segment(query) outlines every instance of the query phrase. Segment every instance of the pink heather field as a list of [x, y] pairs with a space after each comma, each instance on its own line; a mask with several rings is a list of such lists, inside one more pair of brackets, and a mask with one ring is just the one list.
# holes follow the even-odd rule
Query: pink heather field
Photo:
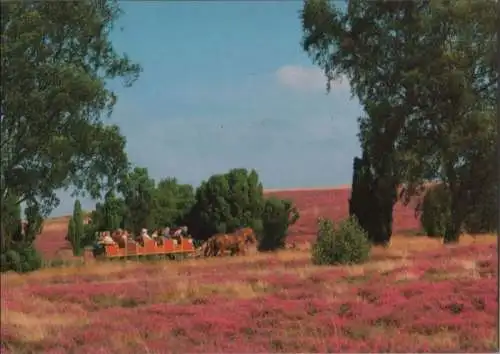
[[339, 352], [492, 352], [497, 350], [498, 276], [498, 256], [495, 236], [464, 236], [459, 246], [445, 247], [437, 240], [424, 237], [395, 236], [389, 249], [373, 248], [370, 262], [363, 265], [335, 267], [312, 266], [308, 249], [291, 250], [270, 254], [255, 254], [239, 257], [182, 261], [159, 261], [147, 263], [121, 262], [91, 262], [83, 265], [41, 270], [27, 275], [5, 274], [1, 276], [2, 287], [1, 322], [2, 353], [188, 353]]

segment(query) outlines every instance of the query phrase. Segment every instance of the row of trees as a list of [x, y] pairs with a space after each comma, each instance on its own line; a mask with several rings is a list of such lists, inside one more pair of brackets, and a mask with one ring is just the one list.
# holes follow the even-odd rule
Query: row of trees
[[260, 250], [267, 251], [284, 247], [288, 228], [298, 220], [299, 214], [291, 201], [273, 198], [264, 198], [263, 187], [255, 170], [233, 169], [226, 173], [214, 175], [200, 185], [195, 191], [191, 185], [181, 184], [174, 178], [163, 179], [156, 184], [145, 168], [135, 168], [120, 181], [117, 187], [117, 193], [109, 192], [102, 203], [98, 203], [90, 215], [90, 222], [84, 227], [80, 203], [76, 200], [73, 216], [69, 221], [68, 238], [76, 255], [81, 254], [82, 249], [96, 241], [95, 232], [125, 228], [138, 235], [142, 227], [151, 230], [168, 226], [187, 225], [193, 237], [199, 240], [204, 240], [216, 233], [232, 232], [241, 227], [249, 226], [256, 230], [260, 243]]
[[384, 244], [390, 240], [393, 207], [398, 198], [398, 186], [404, 186], [402, 197], [406, 200], [419, 193], [428, 180], [440, 182], [443, 190], [441, 202], [446, 204], [441, 231], [446, 242], [458, 242], [461, 230], [468, 219], [487, 228], [498, 224], [498, 206], [495, 201], [498, 190], [498, 159], [496, 153], [496, 84], [499, 78], [497, 36], [500, 12], [498, 2], [485, 0], [467, 1], [420, 1], [351, 0], [345, 4], [335, 3], [328, 0], [305, 0], [301, 16], [303, 35], [303, 48], [325, 73], [328, 90], [331, 81], [343, 75], [350, 81], [353, 96], [357, 97], [364, 109], [364, 115], [358, 119], [362, 157], [354, 160], [353, 187], [350, 209], [374, 242]]

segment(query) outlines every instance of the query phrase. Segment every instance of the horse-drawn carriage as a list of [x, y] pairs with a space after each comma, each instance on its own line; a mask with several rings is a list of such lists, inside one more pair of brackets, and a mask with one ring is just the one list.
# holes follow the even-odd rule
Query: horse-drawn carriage
[[176, 256], [186, 256], [193, 255], [197, 257], [206, 257], [223, 256], [228, 253], [232, 255], [244, 255], [248, 247], [258, 245], [254, 231], [250, 228], [241, 228], [230, 234], [217, 234], [212, 236], [197, 249], [195, 248], [192, 237], [187, 234], [187, 228], [182, 227], [172, 231], [168, 228], [163, 232], [156, 230], [150, 237], [144, 228], [139, 238], [134, 239], [125, 230], [116, 230], [112, 232], [104, 232], [99, 234], [99, 241], [95, 246], [93, 250], [94, 257], [99, 258], [121, 258], [147, 256], [156, 256], [163, 255], [175, 257]]

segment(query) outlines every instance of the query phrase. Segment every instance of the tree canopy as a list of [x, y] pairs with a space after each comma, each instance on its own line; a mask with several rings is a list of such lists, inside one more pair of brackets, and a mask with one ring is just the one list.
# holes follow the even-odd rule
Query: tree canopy
[[1, 106], [1, 184], [0, 191], [3, 199], [8, 193], [16, 196], [18, 203], [40, 204], [42, 212], [46, 214], [59, 203], [55, 193], [56, 189], [72, 187], [79, 191], [86, 191], [93, 197], [99, 197], [103, 189], [114, 185], [116, 176], [128, 167], [128, 160], [124, 150], [125, 140], [117, 126], [105, 125], [102, 119], [103, 113], [111, 113], [117, 97], [107, 84], [112, 79], [123, 78], [127, 87], [136, 80], [141, 69], [126, 56], [118, 54], [112, 44], [109, 34], [120, 13], [117, 1], [102, 1], [98, 3], [89, 0], [74, 2], [1, 2], [1, 15], [2, 37], [1, 43], [2, 59]]
[[187, 218], [189, 227], [199, 239], [206, 239], [216, 233], [232, 232], [241, 227], [249, 226], [256, 228], [260, 228], [263, 207], [264, 205], [263, 188], [256, 171], [254, 170], [249, 171], [242, 168], [235, 168], [224, 174], [218, 174], [211, 176], [208, 180], [203, 182], [197, 190], [195, 195], [196, 201]]

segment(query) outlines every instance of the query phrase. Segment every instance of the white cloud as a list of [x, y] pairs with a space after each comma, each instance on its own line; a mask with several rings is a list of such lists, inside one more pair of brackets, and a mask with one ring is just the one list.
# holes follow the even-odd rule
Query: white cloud
[[[277, 81], [284, 86], [295, 90], [304, 91], [326, 91], [326, 85], [327, 79], [321, 69], [314, 67], [306, 67], [298, 65], [286, 65], [279, 68], [275, 73]], [[332, 82], [332, 89], [339, 87], [348, 87], [348, 81], [344, 78]]]

